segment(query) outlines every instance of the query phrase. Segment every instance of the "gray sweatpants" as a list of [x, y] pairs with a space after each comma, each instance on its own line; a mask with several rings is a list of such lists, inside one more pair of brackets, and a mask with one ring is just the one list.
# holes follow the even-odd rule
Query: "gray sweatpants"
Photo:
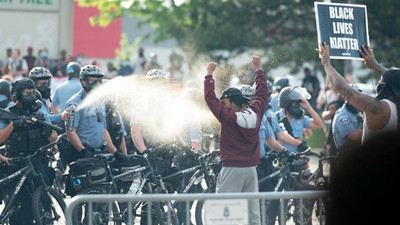
[[[218, 176], [217, 182], [216, 193], [222, 193], [245, 192], [258, 192], [258, 180], [257, 176], [256, 167], [223, 167]], [[249, 225], [260, 225], [260, 209], [259, 200], [249, 200]]]

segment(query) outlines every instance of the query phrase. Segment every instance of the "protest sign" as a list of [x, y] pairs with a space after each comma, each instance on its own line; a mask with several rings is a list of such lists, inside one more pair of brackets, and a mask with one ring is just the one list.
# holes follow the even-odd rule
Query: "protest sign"
[[362, 45], [369, 46], [368, 23], [366, 5], [347, 4], [316, 2], [314, 2], [318, 40], [318, 44], [324, 42], [328, 44], [330, 48], [330, 54], [332, 59], [342, 59], [363, 60], [358, 51], [360, 50]]

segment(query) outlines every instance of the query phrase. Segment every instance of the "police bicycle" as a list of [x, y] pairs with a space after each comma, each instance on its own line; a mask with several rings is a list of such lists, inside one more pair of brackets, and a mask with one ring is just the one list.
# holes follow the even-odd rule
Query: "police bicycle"
[[[128, 160], [133, 160], [135, 165], [128, 168], [119, 166], [113, 162], [113, 154], [97, 154], [96, 157], [105, 163], [105, 170], [100, 168], [87, 171], [85, 175], [77, 177], [72, 177], [72, 183], [79, 194], [130, 194], [138, 195], [143, 193], [147, 194], [158, 193], [169, 193], [160, 175], [162, 172], [160, 168], [165, 169], [170, 165], [159, 166], [164, 163], [157, 157], [152, 156], [153, 152], [157, 152], [157, 148], [147, 152], [142, 155], [132, 155], [128, 156]], [[140, 201], [134, 203], [132, 208], [128, 207], [127, 204], [114, 202], [110, 204], [104, 203], [94, 203], [90, 212], [89, 205], [85, 203], [81, 204], [73, 213], [73, 225], [87, 224], [91, 220], [95, 225], [109, 224], [110, 221], [114, 224], [129, 224], [137, 217], [141, 217], [140, 224], [160, 224], [158, 225], [170, 224], [179, 225], [176, 212], [172, 206], [171, 201], [161, 202], [146, 202]], [[104, 172], [105, 176], [99, 176], [106, 178], [95, 181], [94, 176], [98, 176]], [[157, 147], [162, 148], [163, 146]]]
[[[310, 155], [311, 149], [309, 148], [302, 153], [278, 153], [273, 150], [267, 153], [266, 156], [267, 162], [270, 162], [273, 168], [275, 168], [273, 172], [266, 176], [258, 179], [259, 186], [266, 185], [269, 183], [269, 185], [273, 184], [271, 191], [275, 192], [290, 191], [319, 190], [314, 185], [307, 182], [308, 177], [311, 175], [308, 169], [299, 171], [298, 168], [294, 168], [295, 164], [305, 156]], [[286, 221], [292, 220], [297, 225], [308, 225], [312, 224], [312, 213], [315, 200], [313, 199], [290, 199], [284, 202], [284, 212], [279, 214], [279, 219]], [[267, 200], [262, 204], [265, 204], [265, 210], [266, 218], [262, 218], [268, 225], [275, 224], [275, 220], [279, 210], [279, 200]], [[285, 218], [280, 218], [282, 214]]]
[[58, 192], [46, 183], [43, 172], [37, 167], [41, 164], [37, 162], [48, 162], [52, 154], [53, 154], [52, 147], [58, 143], [62, 135], [59, 135], [55, 141], [41, 147], [31, 155], [23, 157], [16, 157], [9, 159], [12, 163], [17, 165], [21, 163], [25, 164], [26, 166], [10, 175], [0, 180], [0, 188], [5, 190], [5, 184], [9, 183], [9, 182], [18, 180], [17, 183], [10, 196], [5, 196], [5, 206], [0, 215], [0, 224], [7, 224], [10, 217], [13, 213], [21, 207], [21, 203], [18, 202], [17, 197], [22, 188], [28, 188], [28, 192], [32, 200], [32, 205], [33, 217], [36, 225], [43, 224], [65, 224], [65, 216], [64, 214], [66, 205], [62, 196], [60, 196]]

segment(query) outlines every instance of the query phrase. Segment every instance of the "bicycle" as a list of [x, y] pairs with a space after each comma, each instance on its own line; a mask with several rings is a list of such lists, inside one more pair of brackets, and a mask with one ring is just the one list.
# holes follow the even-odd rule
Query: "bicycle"
[[[293, 162], [309, 154], [311, 150], [310, 148], [302, 153], [292, 153], [288, 155], [278, 153], [273, 150], [266, 154], [266, 158], [270, 160], [273, 168], [275, 168], [275, 171], [264, 177], [259, 179], [259, 185], [262, 186], [265, 182], [269, 181], [276, 184], [273, 187], [273, 192], [284, 191], [313, 190], [317, 190], [314, 186], [303, 182], [304, 175], [303, 171], [293, 171]], [[283, 214], [285, 218], [277, 217], [281, 220], [288, 221], [293, 220], [295, 224], [303, 225], [312, 223], [311, 218], [311, 214], [314, 200], [305, 199], [302, 204], [299, 199], [290, 199], [284, 203], [285, 207], [285, 210]], [[275, 224], [275, 219], [278, 213], [279, 200], [269, 200], [264, 202], [265, 204], [266, 218], [261, 218], [268, 224]], [[309, 172], [305, 174], [309, 174]]]
[[32, 200], [32, 205], [33, 217], [36, 224], [65, 224], [65, 216], [64, 214], [66, 206], [64, 200], [57, 191], [48, 185], [45, 180], [42, 172], [35, 163], [40, 162], [43, 160], [48, 162], [53, 152], [51, 147], [57, 144], [62, 136], [61, 134], [55, 141], [41, 147], [31, 155], [23, 157], [14, 157], [9, 160], [15, 164], [24, 163], [27, 165], [26, 166], [0, 180], [0, 187], [4, 188], [5, 184], [18, 179], [17, 184], [13, 190], [11, 196], [5, 196], [6, 200], [5, 199], [6, 204], [0, 215], [0, 224], [8, 224], [9, 219], [12, 214], [21, 207], [21, 203], [17, 202], [17, 197], [24, 185], [28, 188], [28, 192]]
[[[158, 158], [149, 160], [149, 156], [155, 150], [139, 155], [132, 155], [127, 158], [136, 159], [139, 165], [125, 172], [115, 175], [112, 173], [116, 170], [111, 168], [113, 154], [101, 154], [97, 156], [106, 164], [105, 169], [108, 179], [89, 186], [79, 191], [78, 194], [115, 194], [119, 193], [123, 194], [160, 193], [168, 193], [160, 174], [162, 174], [161, 168], [166, 166], [160, 166], [161, 162], [153, 161]], [[146, 224], [150, 223], [163, 225], [172, 223], [178, 225], [178, 219], [170, 201], [164, 202], [154, 202], [152, 205], [141, 201], [135, 203], [132, 209], [133, 218], [129, 218], [128, 207], [124, 204], [113, 203], [111, 207], [107, 204], [99, 203], [93, 204], [92, 214], [89, 216], [88, 205], [83, 203], [73, 214], [73, 225], [86, 224], [90, 219], [95, 224], [107, 224], [111, 222], [118, 224], [126, 223], [133, 220], [137, 216], [141, 217], [141, 224]], [[132, 178], [132, 175], [134, 178], [128, 181], [126, 179]], [[73, 183], [78, 179], [75, 177]], [[127, 181], [131, 185], [126, 185]], [[82, 188], [77, 186], [75, 188]], [[140, 208], [140, 214], [138, 212]]]
[[[310, 155], [316, 156], [318, 159], [318, 166], [312, 175], [308, 178], [307, 183], [314, 186], [319, 190], [328, 190], [331, 183], [332, 169], [334, 172], [337, 161], [337, 156], [332, 156], [326, 157], [323, 152], [319, 153], [320, 154], [310, 151]], [[317, 201], [313, 204], [313, 210], [312, 214], [316, 216], [320, 224], [326, 224], [326, 214], [327, 206], [329, 203], [329, 198], [324, 198]]]

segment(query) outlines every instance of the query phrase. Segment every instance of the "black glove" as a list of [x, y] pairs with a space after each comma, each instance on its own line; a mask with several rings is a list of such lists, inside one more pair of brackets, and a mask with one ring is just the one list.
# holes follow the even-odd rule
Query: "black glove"
[[20, 118], [12, 121], [12, 122], [15, 129], [24, 129], [27, 125], [27, 119], [23, 116]]
[[293, 162], [296, 156], [296, 154], [287, 150], [286, 150], [283, 152], [281, 153], [286, 157], [286, 161], [290, 163]]
[[48, 138], [50, 137], [52, 133], [52, 129], [48, 127], [45, 127], [41, 129], [41, 134], [44, 136], [42, 137]]
[[302, 141], [300, 145], [297, 146], [297, 151], [302, 152], [303, 152], [309, 148], [307, 145], [308, 144], [304, 141]]
[[120, 152], [118, 151], [117, 150], [114, 154], [115, 160], [119, 162], [124, 162], [128, 160], [128, 157]]
[[89, 158], [94, 157], [94, 154], [86, 149], [85, 147], [84, 149], [83, 149], [79, 152], [80, 158]]

